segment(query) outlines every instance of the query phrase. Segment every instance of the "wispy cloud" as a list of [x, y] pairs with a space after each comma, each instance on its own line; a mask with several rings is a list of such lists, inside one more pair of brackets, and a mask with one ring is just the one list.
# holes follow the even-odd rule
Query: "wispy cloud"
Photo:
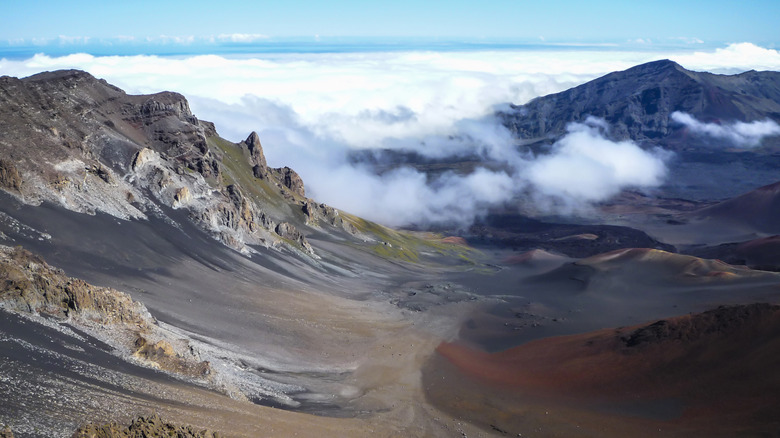
[[693, 37], [670, 37], [669, 39], [674, 41], [678, 41], [682, 42], [686, 44], [704, 44], [704, 41], [699, 38]]
[[178, 35], [166, 35], [162, 35], [154, 36], [149, 36], [145, 38], [145, 42], [152, 44], [168, 44], [189, 45], [195, 43], [197, 39], [194, 35], [186, 35], [182, 36]]
[[61, 35], [57, 37], [57, 43], [64, 45], [82, 45], [86, 44], [90, 42], [91, 38], [86, 36], [73, 36]]
[[671, 114], [671, 118], [676, 122], [686, 126], [692, 133], [726, 141], [731, 145], [746, 148], [751, 148], [760, 146], [762, 140], [766, 137], [780, 135], [780, 125], [771, 120], [754, 121], [749, 123], [738, 121], [725, 124], [711, 123], [705, 123], [698, 120], [689, 114], [677, 111]]
[[258, 34], [249, 34], [235, 33], [233, 34], [220, 34], [213, 38], [215, 40], [221, 42], [244, 43], [250, 43], [264, 40], [268, 40], [270, 37], [266, 35]]
[[543, 156], [529, 163], [527, 170], [523, 173], [535, 188], [537, 193], [536, 199], [549, 205], [566, 206], [570, 211], [585, 208], [590, 203], [605, 200], [628, 187], [643, 188], [656, 187], [663, 183], [667, 173], [666, 162], [672, 154], [659, 148], [648, 151], [641, 148], [632, 141], [611, 141], [607, 138], [609, 127], [604, 120], [590, 117], [585, 123], [572, 123], [567, 128], [567, 134], [554, 145], [550, 155]]

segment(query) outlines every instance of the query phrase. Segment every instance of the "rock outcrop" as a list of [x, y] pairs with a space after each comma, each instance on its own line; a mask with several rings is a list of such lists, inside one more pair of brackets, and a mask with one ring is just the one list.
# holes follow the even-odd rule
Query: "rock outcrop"
[[208, 376], [211, 372], [210, 364], [206, 361], [197, 362], [190, 359], [177, 352], [171, 343], [164, 339], [153, 343], [143, 336], [138, 336], [134, 345], [136, 349], [133, 356], [145, 363], [157, 368], [188, 376]]
[[8, 426], [4, 426], [0, 432], [0, 438], [14, 438], [14, 435], [12, 429]]
[[630, 333], [621, 335], [620, 339], [627, 348], [640, 348], [648, 345], [673, 342], [688, 344], [694, 342], [701, 342], [710, 339], [716, 340], [733, 334], [748, 327], [768, 325], [780, 317], [780, 306], [763, 303], [756, 303], [747, 305], [723, 306], [701, 313], [665, 320], [661, 320], [643, 327], [638, 328]]
[[249, 151], [250, 163], [255, 177], [263, 179], [267, 177], [268, 173], [268, 168], [266, 160], [258, 134], [254, 131], [240, 144]]
[[284, 168], [274, 169], [274, 171], [278, 176], [280, 180], [283, 185], [294, 193], [300, 196], [305, 198], [305, 190], [303, 181], [299, 175], [295, 171], [288, 167], [282, 167]]
[[[212, 373], [208, 362], [198, 360], [187, 345], [175, 349], [157, 326], [157, 322], [142, 303], [133, 300], [129, 295], [111, 288], [93, 286], [80, 279], [66, 276], [63, 271], [50, 267], [44, 260], [21, 248], [12, 248], [0, 245], [0, 307], [13, 311], [34, 314], [42, 314], [65, 320], [86, 330], [91, 331], [108, 343], [131, 352], [143, 364], [178, 374], [196, 377], [205, 377]], [[158, 339], [153, 344], [149, 339]]]
[[134, 301], [127, 295], [114, 289], [92, 286], [82, 280], [68, 277], [61, 271], [50, 267], [41, 259], [24, 249], [0, 246], [0, 298], [3, 307], [12, 310], [35, 313], [43, 313], [62, 318], [72, 317], [85, 319], [104, 324], [130, 324], [142, 330], [150, 330], [153, 323], [152, 317], [141, 303]]
[[306, 224], [312, 226], [316, 227], [323, 223], [342, 229], [348, 233], [353, 235], [358, 232], [355, 226], [341, 217], [338, 210], [323, 203], [318, 203], [311, 199], [306, 199], [302, 204], [302, 210], [305, 216]]
[[283, 222], [276, 225], [275, 231], [278, 235], [297, 244], [307, 252], [313, 255], [314, 251], [313, 249], [303, 234], [293, 225], [287, 222]]
[[183, 206], [187, 204], [192, 201], [192, 196], [188, 188], [186, 186], [177, 190], [174, 195], [174, 202], [173, 204], [174, 208]]
[[132, 160], [131, 167], [133, 171], [137, 171], [147, 163], [159, 157], [157, 153], [151, 149], [147, 148], [143, 148], [136, 153]]
[[15, 165], [11, 161], [0, 159], [0, 187], [18, 192], [21, 188], [22, 180], [20, 175]]
[[157, 415], [150, 416], [142, 416], [134, 419], [129, 426], [124, 426], [114, 422], [106, 424], [89, 424], [81, 427], [73, 434], [72, 438], [139, 438], [162, 437], [193, 438], [219, 438], [221, 434], [207, 430], [195, 428], [191, 426], [177, 425], [164, 421]]

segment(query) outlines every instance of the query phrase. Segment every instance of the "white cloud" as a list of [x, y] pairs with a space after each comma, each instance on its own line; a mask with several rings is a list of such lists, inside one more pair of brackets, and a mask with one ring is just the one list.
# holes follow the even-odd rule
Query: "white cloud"
[[736, 146], [746, 148], [750, 148], [759, 146], [764, 138], [770, 136], [776, 136], [780, 135], [780, 125], [771, 120], [755, 121], [748, 123], [738, 121], [727, 124], [705, 123], [698, 120], [689, 114], [677, 111], [671, 114], [671, 118], [676, 122], [686, 126], [693, 133], [727, 141]]
[[189, 45], [195, 43], [197, 39], [194, 35], [186, 35], [182, 36], [170, 35], [160, 35], [158, 36], [150, 36], [145, 38], [146, 42], [152, 44], [168, 44]]
[[568, 133], [555, 144], [551, 154], [542, 157], [530, 163], [525, 174], [538, 192], [544, 195], [553, 197], [571, 207], [585, 206], [591, 203], [605, 200], [628, 187], [657, 187], [663, 182], [667, 171], [665, 163], [670, 154], [658, 148], [647, 152], [631, 141], [612, 142], [605, 137], [607, 126], [603, 119], [590, 118], [584, 123], [572, 123], [567, 128]]
[[685, 67], [720, 73], [737, 73], [748, 70], [780, 70], [780, 53], [776, 50], [763, 48], [750, 43], [744, 42], [731, 44], [724, 48], [718, 48], [713, 51], [699, 51], [692, 53], [680, 54], [671, 58]]
[[225, 42], [242, 43], [249, 43], [269, 39], [269, 36], [260, 34], [249, 34], [236, 33], [232, 34], [222, 34], [218, 35], [215, 39], [219, 41]]
[[71, 36], [61, 35], [57, 37], [58, 43], [62, 45], [84, 45], [88, 43], [91, 38], [86, 36]]
[[[542, 198], [582, 204], [607, 197], [626, 186], [654, 186], [663, 177], [657, 156], [627, 144], [607, 142], [593, 120], [585, 127], [574, 126], [566, 139], [556, 146], [556, 155], [536, 162], [518, 152], [509, 133], [491, 115], [499, 104], [528, 102], [531, 98], [560, 91], [615, 70], [621, 70], [651, 60], [671, 58], [691, 69], [724, 68], [735, 64], [744, 69], [766, 67], [780, 69], [778, 52], [744, 44], [708, 52], [596, 51], [555, 49], [547, 51], [417, 52], [301, 54], [274, 54], [234, 58], [212, 55], [184, 57], [132, 56], [97, 57], [84, 54], [56, 57], [38, 55], [26, 60], [0, 59], [0, 74], [25, 76], [46, 70], [81, 68], [134, 94], [173, 90], [186, 95], [197, 117], [215, 122], [220, 135], [237, 142], [254, 130], [259, 132], [270, 165], [295, 167], [307, 183], [307, 191], [323, 202], [393, 225], [439, 221], [468, 222], [488, 205], [511, 201], [517, 195], [531, 189]], [[430, 157], [480, 155], [502, 164], [503, 171], [482, 169], [468, 177], [448, 173], [433, 181], [408, 168], [376, 176], [367, 169], [349, 165], [347, 154], [357, 148], [390, 148], [415, 150]], [[192, 43], [192, 37], [163, 37], [154, 41]], [[586, 152], [591, 148], [603, 152], [595, 157]], [[605, 154], [614, 154], [616, 158], [605, 161]]]
[[682, 42], [686, 44], [704, 44], [704, 41], [698, 38], [694, 37], [671, 37], [668, 39]]

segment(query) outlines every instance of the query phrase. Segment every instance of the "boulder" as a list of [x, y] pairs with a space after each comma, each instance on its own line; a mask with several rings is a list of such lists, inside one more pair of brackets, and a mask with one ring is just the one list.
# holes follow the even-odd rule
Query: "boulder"
[[176, 208], [183, 206], [187, 204], [192, 201], [192, 196], [190, 191], [188, 187], [185, 186], [180, 188], [175, 192], [174, 196], [174, 200], [173, 207]]
[[141, 168], [147, 163], [151, 161], [158, 156], [157, 152], [149, 148], [143, 148], [136, 153], [133, 158], [131, 166], [134, 171], [137, 171]]
[[276, 234], [283, 238], [294, 242], [302, 247], [307, 253], [313, 254], [314, 252], [313, 248], [306, 239], [304, 235], [293, 225], [288, 222], [282, 222], [277, 225], [275, 229]]
[[0, 159], [0, 187], [3, 188], [13, 190], [18, 192], [21, 188], [22, 179], [20, 174], [15, 166], [11, 161]]

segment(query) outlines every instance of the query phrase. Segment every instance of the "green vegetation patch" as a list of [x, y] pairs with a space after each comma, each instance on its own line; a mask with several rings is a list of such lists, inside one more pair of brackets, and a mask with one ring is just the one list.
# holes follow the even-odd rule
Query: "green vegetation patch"
[[477, 265], [481, 253], [475, 249], [461, 244], [442, 241], [442, 236], [434, 233], [424, 232], [415, 232], [395, 230], [367, 220], [346, 213], [340, 212], [343, 219], [355, 226], [359, 233], [373, 237], [377, 240], [369, 247], [372, 252], [381, 257], [393, 260], [400, 260], [415, 263], [420, 262], [422, 257], [440, 257], [452, 259], [460, 264]]
[[241, 147], [220, 137], [210, 137], [207, 141], [209, 146], [220, 151], [223, 156], [222, 163], [223, 167], [222, 182], [226, 185], [234, 184], [241, 188], [242, 192], [260, 205], [269, 205], [274, 207], [278, 210], [288, 208], [288, 204], [279, 191], [271, 182], [255, 177], [249, 161], [249, 157]]

